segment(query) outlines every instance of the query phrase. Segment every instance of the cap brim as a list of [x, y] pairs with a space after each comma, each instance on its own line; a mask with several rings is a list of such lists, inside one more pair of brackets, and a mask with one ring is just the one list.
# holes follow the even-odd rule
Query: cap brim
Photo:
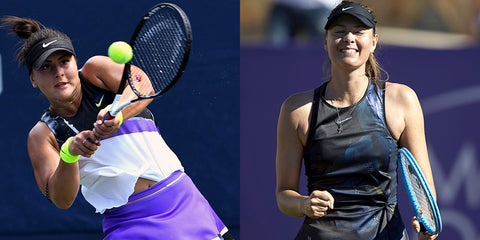
[[347, 2], [347, 3], [339, 5], [334, 9], [332, 11], [328, 17], [327, 23], [325, 25], [325, 29], [327, 29], [341, 16], [347, 14], [352, 16], [359, 20], [361, 23], [370, 28], [375, 28], [376, 22], [375, 18], [374, 17], [371, 12], [358, 3], [351, 2]]
[[328, 21], [325, 26], [325, 29], [328, 29], [340, 16], [345, 15], [350, 15], [356, 18], [363, 24], [367, 27], [372, 28], [376, 27], [375, 26], [375, 24], [371, 23], [367, 18], [360, 14], [352, 13], [345, 12], [337, 15], [333, 18]]
[[355, 17], [359, 20], [366, 26], [370, 28], [374, 28], [376, 26], [372, 23], [371, 23], [369, 19], [364, 16], [360, 14], [354, 13], [344, 13], [347, 14], [351, 15]]
[[44, 63], [48, 58], [49, 56], [55, 52], [60, 51], [65, 51], [73, 55], [75, 55], [75, 53], [71, 51], [71, 49], [60, 47], [56, 47], [58, 48], [52, 48], [47, 50], [40, 55], [34, 63], [33, 62], [32, 68], [38, 71], [39, 70], [40, 70]]

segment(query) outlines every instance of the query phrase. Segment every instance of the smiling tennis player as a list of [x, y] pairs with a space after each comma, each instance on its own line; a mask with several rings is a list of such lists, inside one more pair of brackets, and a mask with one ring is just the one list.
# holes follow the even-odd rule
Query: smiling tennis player
[[[373, 54], [378, 42], [378, 35], [375, 31], [376, 21], [371, 11], [367, 6], [349, 1], [343, 1], [329, 15], [325, 28], [324, 47], [329, 57], [331, 65], [331, 77], [318, 88], [306, 92], [294, 94], [283, 103], [278, 121], [276, 166], [277, 180], [276, 196], [279, 209], [287, 215], [294, 217], [306, 217], [295, 239], [356, 239], [409, 239], [400, 215], [397, 203], [397, 147], [408, 147], [416, 157], [432, 189], [434, 189], [433, 180], [427, 153], [422, 110], [415, 92], [405, 85], [383, 81], [380, 77], [380, 68]], [[299, 194], [299, 181], [302, 159], [305, 165], [309, 196]], [[437, 235], [430, 235], [420, 232], [419, 239], [433, 239]], [[419, 233], [418, 221], [414, 220], [413, 227]]]

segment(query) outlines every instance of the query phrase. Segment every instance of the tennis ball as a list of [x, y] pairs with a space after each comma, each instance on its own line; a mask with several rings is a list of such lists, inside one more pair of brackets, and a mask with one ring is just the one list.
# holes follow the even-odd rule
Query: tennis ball
[[108, 51], [108, 56], [115, 62], [119, 64], [124, 64], [130, 61], [133, 55], [133, 52], [131, 46], [127, 43], [123, 41], [116, 41], [109, 46]]

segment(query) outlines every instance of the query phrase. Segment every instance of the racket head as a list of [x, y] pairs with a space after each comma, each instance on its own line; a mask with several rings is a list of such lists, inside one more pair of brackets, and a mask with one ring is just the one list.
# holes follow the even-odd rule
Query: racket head
[[127, 78], [130, 86], [135, 94], [141, 99], [153, 98], [163, 94], [172, 88], [180, 78], [186, 67], [190, 55], [192, 40], [192, 35], [191, 26], [188, 18], [184, 11], [175, 4], [167, 3], [162, 3], [153, 7], [146, 13], [138, 24], [132, 36], [130, 41], [133, 51], [133, 56], [130, 62], [125, 66]]
[[425, 228], [427, 233], [436, 234], [440, 233], [442, 229], [442, 223], [440, 213], [432, 192], [421, 170], [412, 154], [405, 148], [398, 149], [398, 165], [405, 187], [408, 196], [412, 205], [415, 216]]

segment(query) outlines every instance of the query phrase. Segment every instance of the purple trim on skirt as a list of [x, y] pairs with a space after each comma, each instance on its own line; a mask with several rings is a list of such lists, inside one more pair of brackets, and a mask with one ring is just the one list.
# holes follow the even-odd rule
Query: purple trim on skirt
[[157, 132], [158, 130], [157, 126], [155, 124], [152, 120], [148, 120], [140, 118], [132, 118], [134, 119], [129, 119], [122, 124], [122, 125], [112, 137], [120, 136], [121, 135], [134, 133], [143, 132]]
[[128, 199], [128, 204], [130, 204], [148, 196], [152, 194], [162, 190], [167, 186], [174, 183], [181, 177], [185, 174], [183, 171], [178, 170], [174, 172], [169, 176], [160, 182], [159, 182], [153, 186], [142, 191], [135, 193], [132, 194]]
[[226, 227], [213, 210], [207, 201], [193, 183], [188, 175], [181, 171], [176, 171], [164, 180], [145, 190], [134, 194], [129, 199], [129, 203], [120, 207], [106, 210], [104, 214], [103, 229], [106, 240], [139, 239], [173, 239], [177, 240], [208, 239], [215, 239], [222, 230], [225, 231]]

